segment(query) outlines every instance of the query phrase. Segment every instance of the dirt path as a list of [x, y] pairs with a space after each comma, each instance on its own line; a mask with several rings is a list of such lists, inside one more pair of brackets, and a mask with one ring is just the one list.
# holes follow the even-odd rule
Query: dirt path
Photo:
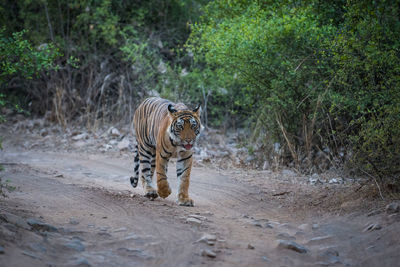
[[302, 214], [302, 209], [297, 212], [282, 206], [279, 199], [268, 197], [256, 183], [243, 182], [230, 174], [203, 167], [195, 167], [192, 173], [190, 192], [196, 207], [181, 207], [176, 205], [176, 182], [174, 164], [169, 163], [169, 178], [173, 192], [168, 198], [149, 201], [142, 196], [142, 189], [131, 189], [129, 182], [132, 161], [128, 158], [120, 157], [116, 158], [103, 154], [65, 153], [30, 151], [7, 145], [1, 153], [0, 161], [6, 169], [0, 174], [19, 188], [0, 202], [0, 266], [229, 266], [400, 266], [400, 221], [398, 213], [388, 215], [381, 207], [368, 214], [348, 213], [337, 216], [330, 214]]

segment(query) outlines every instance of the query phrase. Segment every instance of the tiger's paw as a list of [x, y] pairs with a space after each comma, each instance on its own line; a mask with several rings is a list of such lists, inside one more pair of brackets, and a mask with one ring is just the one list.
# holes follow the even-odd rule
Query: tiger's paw
[[171, 193], [171, 190], [169, 185], [167, 181], [162, 181], [157, 184], [158, 188], [158, 195], [163, 198], [164, 198], [168, 197]]
[[153, 189], [154, 190], [151, 190], [145, 193], [145, 197], [146, 197], [152, 201], [158, 197], [158, 196], [157, 192]]
[[188, 206], [193, 207], [194, 205], [194, 204], [193, 200], [189, 198], [184, 198], [186, 199], [182, 199], [178, 200], [178, 204], [181, 206]]

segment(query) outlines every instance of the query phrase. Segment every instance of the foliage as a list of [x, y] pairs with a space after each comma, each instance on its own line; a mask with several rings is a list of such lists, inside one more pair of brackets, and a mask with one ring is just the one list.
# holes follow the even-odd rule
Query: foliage
[[[65, 126], [72, 121], [83, 122], [90, 128], [107, 121], [130, 122], [136, 105], [148, 95], [157, 95], [192, 105], [202, 103], [204, 109], [203, 120], [206, 125], [216, 127], [244, 127], [252, 130], [247, 147], [257, 158], [262, 151], [262, 159], [271, 161], [279, 157], [284, 164], [294, 164], [298, 169], [308, 172], [322, 171], [318, 168], [321, 158], [327, 159], [331, 165], [347, 165], [378, 178], [383, 183], [399, 182], [399, 172], [397, 167], [399, 126], [398, 117], [400, 98], [400, 9], [395, 1], [340, 0], [333, 1], [313, 0], [309, 1], [233, 0], [202, 1], [162, 0], [138, 1], [99, 0], [18, 1], [5, 0], [0, 5], [0, 21], [5, 27], [1, 36], [13, 36], [10, 43], [21, 43], [14, 49], [16, 56], [12, 62], [27, 62], [25, 71], [13, 71], [15, 64], [4, 65], [5, 75], [0, 76], [7, 84], [4, 88], [12, 90], [36, 113], [41, 114], [50, 111], [54, 120]], [[62, 56], [55, 62], [61, 67], [49, 72], [57, 48]], [[10, 50], [3, 49], [0, 55], [11, 54]], [[28, 61], [33, 58], [40, 58], [40, 62]], [[22, 35], [33, 43], [25, 43]], [[19, 79], [23, 76], [33, 79]]]
[[242, 106], [242, 111], [252, 117], [261, 132], [268, 132], [268, 136], [276, 141], [286, 140], [293, 157], [297, 159], [295, 146], [299, 148], [308, 141], [309, 133], [301, 130], [312, 126], [314, 117], [322, 97], [327, 89], [330, 77], [326, 71], [330, 62], [322, 62], [324, 56], [324, 45], [333, 34], [334, 28], [328, 25], [320, 26], [317, 17], [313, 15], [309, 7], [299, 7], [272, 5], [264, 7], [252, 1], [222, 1], [218, 1], [208, 4], [203, 23], [194, 27], [190, 46], [198, 53], [204, 52], [206, 61], [219, 70], [222, 76], [229, 75], [245, 93], [244, 97], [237, 95], [235, 102]]
[[383, 183], [391, 184], [395, 183], [400, 184], [400, 173], [397, 162], [400, 156], [399, 146], [400, 130], [399, 118], [400, 104], [400, 55], [398, 49], [400, 45], [400, 20], [398, 15], [400, 11], [399, 6], [389, 1], [370, 2], [366, 1], [360, 1], [347, 6], [342, 33], [335, 38], [332, 50], [336, 79], [331, 97], [331, 114], [335, 117], [338, 127], [347, 127], [338, 134], [343, 139], [350, 137], [351, 147], [354, 152], [352, 162], [359, 168], [380, 178]]
[[[284, 143], [284, 155], [290, 154], [290, 162], [294, 161], [297, 167], [312, 171], [319, 154], [323, 153], [333, 161], [337, 159], [344, 161], [351, 160], [352, 166], [387, 180], [399, 181], [399, 172], [395, 161], [399, 159], [398, 140], [400, 129], [398, 122], [399, 98], [400, 32], [399, 6], [392, 1], [308, 1], [304, 3], [297, 1], [283, 1], [221, 0], [209, 3], [203, 10], [204, 14], [199, 23], [194, 24], [188, 46], [199, 60], [204, 59], [215, 72], [222, 83], [228, 80], [235, 81], [227, 89], [229, 93], [235, 95], [235, 101], [248, 116], [250, 122], [254, 123], [254, 139], [270, 146], [275, 142]], [[239, 87], [244, 94], [234, 94], [233, 87]], [[271, 154], [272, 148], [265, 151]]]
[[39, 72], [43, 70], [48, 70], [58, 68], [54, 65], [54, 61], [59, 55], [57, 49], [51, 44], [43, 44], [36, 49], [32, 45], [28, 40], [24, 38], [24, 35], [27, 31], [16, 32], [12, 33], [12, 36], [7, 38], [4, 34], [5, 29], [3, 28], [0, 32], [0, 83], [2, 86], [13, 76], [18, 75], [28, 79], [32, 79], [34, 75], [38, 75]]
[[[191, 58], [184, 53], [178, 53], [189, 33], [188, 23], [196, 18], [199, 6], [203, 1], [154, 0], [148, 1], [127, 1], [105, 0], [95, 1], [61, 0], [57, 1], [4, 1], [0, 6], [0, 20], [6, 27], [7, 34], [23, 29], [29, 29], [29, 37], [34, 43], [39, 44], [53, 42], [65, 56], [58, 61], [62, 67], [48, 78], [42, 74], [40, 78], [18, 84], [18, 90], [26, 95], [26, 103], [30, 103], [30, 108], [41, 115], [50, 110], [53, 119], [66, 126], [69, 121], [78, 120], [85, 122], [88, 127], [97, 127], [98, 123], [106, 121], [130, 121], [135, 107], [143, 98], [156, 92], [162, 94], [164, 76], [174, 77], [179, 80], [181, 76], [176, 71], [183, 68], [189, 69]], [[158, 68], [161, 61], [167, 66], [168, 73], [161, 73]], [[74, 67], [70, 63], [71, 55], [75, 61]]]

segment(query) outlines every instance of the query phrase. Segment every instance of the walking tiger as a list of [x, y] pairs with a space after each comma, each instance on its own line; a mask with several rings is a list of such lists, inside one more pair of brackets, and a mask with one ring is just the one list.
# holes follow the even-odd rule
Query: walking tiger
[[[199, 134], [201, 129], [200, 114], [200, 106], [192, 110], [182, 103], [176, 103], [157, 97], [145, 99], [135, 111], [134, 118], [134, 127], [137, 141], [134, 154], [134, 174], [130, 179], [132, 186], [136, 187], [138, 183], [139, 173], [139, 167], [141, 170], [141, 174], [140, 178], [145, 192], [145, 196], [152, 200], [158, 197], [166, 198], [172, 193], [167, 179], [167, 166], [170, 158], [173, 154], [177, 154], [178, 200], [178, 204], [184, 206], [193, 206], [193, 202], [188, 193], [193, 156], [193, 147]], [[157, 191], [153, 183], [153, 178], [154, 170], [156, 171], [157, 183]]]

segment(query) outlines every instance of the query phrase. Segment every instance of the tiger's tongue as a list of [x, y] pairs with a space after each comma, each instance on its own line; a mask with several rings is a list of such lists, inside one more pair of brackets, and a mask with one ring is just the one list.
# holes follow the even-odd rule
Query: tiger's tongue
[[192, 146], [191, 144], [187, 144], [183, 146], [185, 147], [185, 149], [189, 150], [193, 147]]

